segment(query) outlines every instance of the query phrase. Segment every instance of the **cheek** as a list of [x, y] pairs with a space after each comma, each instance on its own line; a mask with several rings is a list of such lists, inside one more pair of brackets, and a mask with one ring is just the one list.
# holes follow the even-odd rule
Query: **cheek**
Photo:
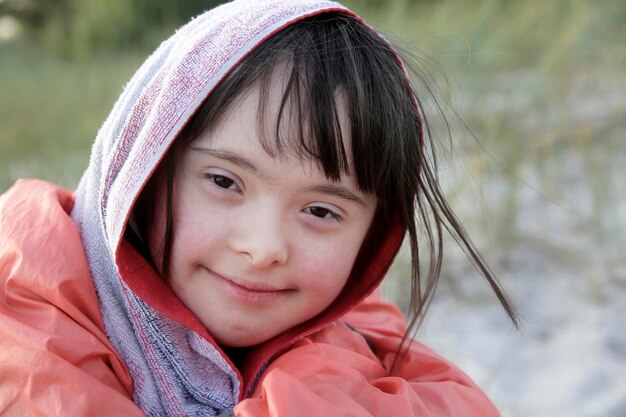
[[192, 187], [182, 184], [177, 188], [179, 191], [176, 196], [172, 220], [174, 228], [171, 259], [172, 265], [172, 274], [179, 268], [193, 268], [196, 262], [200, 260], [210, 260], [224, 251], [227, 246], [226, 242], [233, 223], [237, 219], [233, 216], [232, 211], [211, 203], [202, 193]]
[[[176, 214], [173, 220], [175, 231], [173, 238], [171, 260], [173, 268], [177, 268], [187, 260], [190, 262], [193, 260], [197, 261], [201, 259], [209, 258], [211, 253], [219, 248], [219, 244], [223, 239], [225, 227], [224, 222], [215, 221], [213, 217], [200, 214], [198, 210], [190, 210], [186, 212], [182, 210]], [[190, 268], [194, 265], [186, 265]]]
[[304, 282], [300, 283], [305, 286], [311, 293], [324, 298], [332, 297], [334, 299], [342, 290], [350, 274], [360, 245], [355, 243], [355, 247], [349, 245], [345, 246], [339, 245], [322, 245], [316, 248], [302, 248], [300, 252], [300, 262], [298, 262], [298, 268], [302, 273]]
[[302, 248], [306, 258], [307, 269], [311, 274], [309, 283], [312, 292], [316, 292], [321, 296], [332, 297], [328, 302], [332, 301], [343, 289], [349, 277], [373, 217], [373, 210], [365, 214], [356, 225], [344, 234], [329, 241], [322, 242], [310, 248]]

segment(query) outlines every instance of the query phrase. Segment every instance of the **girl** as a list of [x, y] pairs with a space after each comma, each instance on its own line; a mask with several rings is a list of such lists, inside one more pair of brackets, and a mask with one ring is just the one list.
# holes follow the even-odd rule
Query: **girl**
[[[420, 318], [437, 283], [442, 226], [454, 233], [484, 273], [512, 317], [507, 301], [449, 210], [437, 186], [425, 144], [426, 124], [397, 54], [383, 38], [338, 3], [317, 0], [239, 1], [221, 6], [192, 20], [158, 48], [131, 80], [98, 135], [88, 167], [75, 194], [38, 181], [21, 181], [3, 196], [0, 205], [0, 275], [2, 279], [0, 337], [1, 410], [3, 415], [296, 416], [498, 416], [485, 395], [458, 369], [417, 342], [406, 339], [408, 327], [397, 309], [378, 300], [376, 290], [407, 233], [413, 256], [413, 323]], [[432, 251], [430, 273], [425, 281], [420, 273], [415, 215], [421, 220]]]

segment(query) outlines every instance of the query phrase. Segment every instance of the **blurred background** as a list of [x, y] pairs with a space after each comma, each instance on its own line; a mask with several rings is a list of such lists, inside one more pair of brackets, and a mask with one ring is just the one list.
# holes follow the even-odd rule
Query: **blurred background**
[[[619, 0], [498, 1], [494, 0], [355, 0], [344, 2], [414, 55], [438, 101], [417, 83], [436, 133], [432, 139], [439, 153], [441, 179], [452, 204], [522, 314], [522, 329], [515, 331], [487, 287], [453, 243], [448, 242], [442, 280], [428, 316], [416, 336], [465, 370], [486, 390], [505, 416], [626, 417], [626, 2]], [[43, 178], [73, 189], [86, 166], [92, 141], [124, 85], [147, 55], [180, 24], [218, 1], [98, 0], [0, 0], [0, 193], [21, 177]], [[407, 254], [400, 255], [384, 288], [385, 295], [406, 307]], [[452, 139], [447, 136], [445, 119], [450, 125]]]

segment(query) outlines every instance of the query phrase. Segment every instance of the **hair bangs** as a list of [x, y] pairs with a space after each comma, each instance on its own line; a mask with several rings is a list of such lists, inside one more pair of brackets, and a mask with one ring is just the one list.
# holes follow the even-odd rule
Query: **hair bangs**
[[[309, 31], [304, 33], [290, 34], [287, 29], [273, 44], [271, 50], [282, 51], [268, 63], [274, 70], [262, 73], [258, 81], [260, 92], [259, 98], [258, 127], [263, 148], [273, 157], [295, 156], [304, 160], [312, 160], [317, 162], [326, 177], [337, 182], [343, 174], [351, 174], [347, 149], [351, 147], [343, 132], [350, 133], [350, 126], [345, 126], [342, 132], [342, 123], [349, 123], [350, 113], [343, 96], [343, 89], [336, 77], [337, 56], [327, 52], [334, 49], [322, 43], [333, 38]], [[282, 87], [282, 95], [271, 133], [267, 132], [268, 100], [277, 85]], [[345, 117], [341, 117], [341, 112], [345, 112]]]
[[[257, 69], [263, 68], [256, 79], [261, 89], [258, 118], [264, 149], [271, 155], [279, 157], [289, 154], [304, 159], [316, 160], [328, 179], [337, 181], [343, 173], [355, 176], [359, 189], [377, 194], [383, 206], [397, 206], [402, 195], [415, 196], [418, 190], [415, 156], [420, 155], [421, 138], [420, 119], [414, 99], [412, 89], [394, 52], [377, 34], [350, 16], [320, 15], [300, 23], [297, 30], [288, 27], [260, 47], [246, 63]], [[265, 132], [264, 123], [267, 113], [267, 102], [277, 76], [282, 83], [283, 93], [272, 132]]]

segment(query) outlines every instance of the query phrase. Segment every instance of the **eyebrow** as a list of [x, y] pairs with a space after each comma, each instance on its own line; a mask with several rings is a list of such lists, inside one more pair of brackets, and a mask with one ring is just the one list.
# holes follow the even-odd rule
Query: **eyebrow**
[[242, 168], [252, 172], [258, 174], [258, 170], [250, 160], [235, 153], [225, 150], [206, 148], [194, 146], [191, 146], [191, 149], [220, 159], [226, 160]]
[[[337, 197], [347, 201], [356, 203], [364, 207], [367, 206], [363, 198], [360, 197], [345, 186], [340, 184], [320, 184], [306, 187], [305, 191], [320, 193]], [[192, 150], [214, 157], [228, 161], [242, 168], [259, 175], [259, 171], [250, 160], [235, 153], [225, 150], [207, 148], [195, 146], [191, 146]]]
[[307, 188], [306, 190], [312, 192], [316, 192], [325, 194], [335, 196], [348, 201], [356, 203], [364, 207], [368, 206], [363, 199], [354, 193], [346, 187], [342, 185], [336, 184], [324, 184], [322, 185], [315, 185]]

